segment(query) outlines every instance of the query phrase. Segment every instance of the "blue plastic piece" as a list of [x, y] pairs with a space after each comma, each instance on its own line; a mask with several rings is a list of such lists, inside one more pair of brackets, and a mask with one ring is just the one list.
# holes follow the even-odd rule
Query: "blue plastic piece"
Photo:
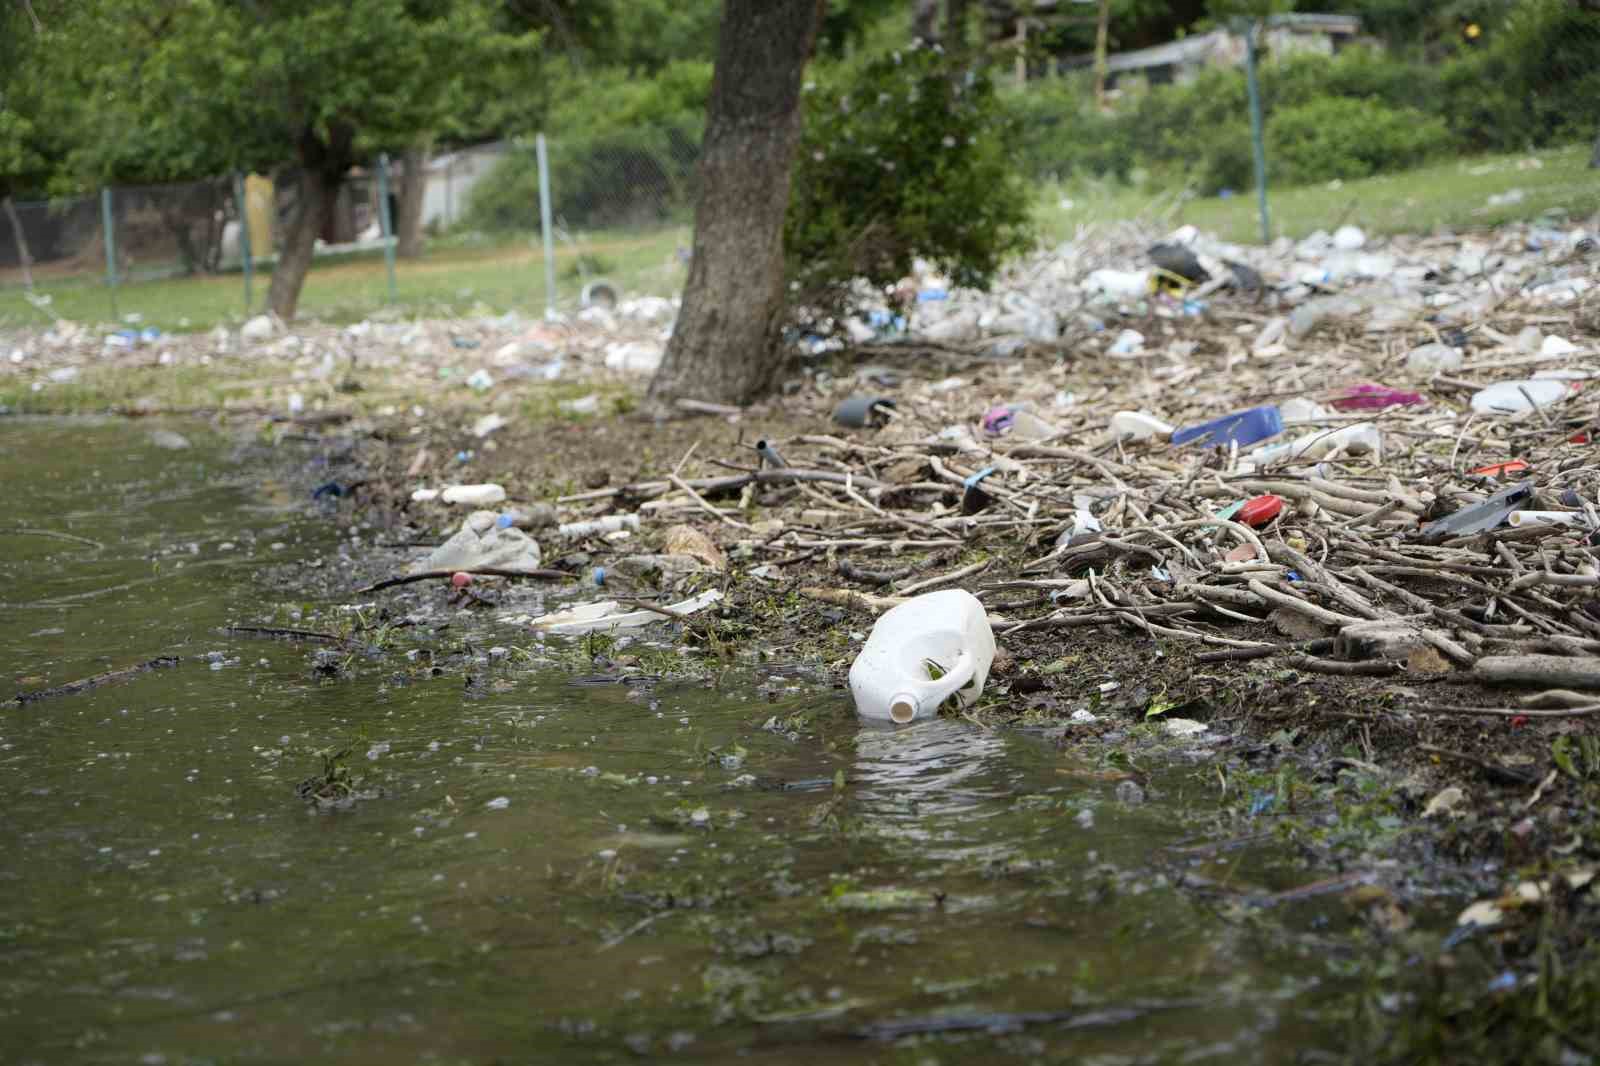
[[594, 582], [596, 586], [604, 586], [606, 572], [605, 567], [594, 567], [593, 576]]
[[496, 519], [496, 529], [503, 529], [510, 528], [514, 523], [514, 517], [510, 514], [500, 514]]
[[1205, 423], [1176, 430], [1171, 437], [1172, 444], [1181, 445], [1193, 442], [1225, 445], [1236, 442], [1241, 448], [1283, 433], [1283, 425], [1277, 406], [1263, 406], [1239, 411]]

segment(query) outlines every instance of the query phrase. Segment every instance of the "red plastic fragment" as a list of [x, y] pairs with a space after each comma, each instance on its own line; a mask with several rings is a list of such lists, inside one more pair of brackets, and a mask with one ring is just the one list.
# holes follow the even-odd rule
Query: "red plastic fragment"
[[473, 576], [466, 572], [457, 571], [450, 578], [452, 586], [458, 589], [463, 588], [469, 585], [473, 582]]
[[1515, 715], [1510, 720], [1510, 728], [1520, 728], [1528, 724], [1529, 718], [1525, 715]]
[[1263, 526], [1279, 516], [1282, 510], [1284, 501], [1281, 497], [1269, 494], [1252, 498], [1241, 506], [1235, 517], [1237, 521], [1250, 526]]
[[1474, 469], [1471, 473], [1492, 477], [1503, 477], [1514, 473], [1518, 473], [1529, 469], [1529, 464], [1520, 459], [1501, 463], [1488, 465]]

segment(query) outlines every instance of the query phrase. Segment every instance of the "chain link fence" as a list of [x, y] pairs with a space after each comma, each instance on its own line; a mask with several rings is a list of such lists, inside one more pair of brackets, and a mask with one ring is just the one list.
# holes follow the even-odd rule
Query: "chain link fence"
[[[495, 143], [431, 155], [411, 176], [400, 161], [378, 160], [352, 170], [339, 194], [301, 293], [298, 315], [340, 321], [384, 314], [574, 313], [590, 298], [676, 295], [684, 283], [691, 240], [698, 139], [673, 131], [646, 131], [629, 139], [549, 141], [542, 189], [535, 140]], [[0, 202], [0, 326], [47, 325], [56, 318], [175, 330], [234, 323], [263, 311], [276, 255], [297, 209], [294, 178], [232, 175], [204, 181], [158, 185], [116, 185], [84, 197]], [[422, 245], [417, 257], [398, 256], [408, 208]], [[541, 222], [541, 196], [551, 212], [548, 234]]]

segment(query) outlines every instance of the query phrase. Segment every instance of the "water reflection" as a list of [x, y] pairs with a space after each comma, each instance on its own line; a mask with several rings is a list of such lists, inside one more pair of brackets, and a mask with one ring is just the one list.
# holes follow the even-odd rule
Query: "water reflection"
[[855, 783], [855, 810], [863, 822], [883, 836], [919, 844], [932, 859], [981, 858], [1005, 849], [984, 839], [984, 822], [1005, 812], [1014, 774], [1002, 757], [1007, 746], [1003, 735], [960, 721], [933, 719], [897, 729], [864, 722], [857, 740], [852, 779]]

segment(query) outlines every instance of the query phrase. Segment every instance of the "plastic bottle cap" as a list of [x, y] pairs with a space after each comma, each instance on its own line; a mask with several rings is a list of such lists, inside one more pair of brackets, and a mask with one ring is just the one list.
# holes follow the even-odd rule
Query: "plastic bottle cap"
[[901, 693], [894, 696], [890, 702], [889, 714], [892, 721], [901, 724], [905, 724], [914, 720], [919, 709], [919, 700], [913, 694]]
[[1268, 494], [1253, 498], [1242, 505], [1235, 516], [1238, 522], [1251, 526], [1265, 525], [1281, 513], [1283, 506], [1283, 499], [1275, 495]]

